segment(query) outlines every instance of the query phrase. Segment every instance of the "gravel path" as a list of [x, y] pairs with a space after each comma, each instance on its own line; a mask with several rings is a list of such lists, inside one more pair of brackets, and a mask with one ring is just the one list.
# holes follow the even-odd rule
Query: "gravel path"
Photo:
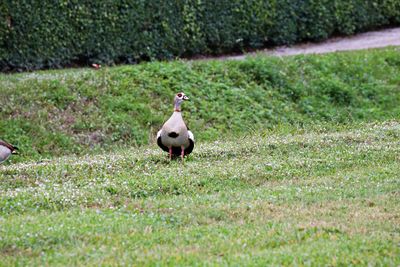
[[358, 50], [391, 46], [400, 46], [400, 28], [393, 28], [391, 29], [363, 33], [348, 37], [340, 37], [329, 39], [320, 43], [308, 43], [296, 45], [290, 47], [282, 46], [271, 49], [266, 49], [253, 53], [248, 53], [241, 55], [218, 57], [218, 59], [227, 59], [240, 60], [245, 58], [246, 56], [255, 54], [264, 53], [271, 55], [282, 56], [304, 54], [316, 54], [333, 52], [338, 51]]

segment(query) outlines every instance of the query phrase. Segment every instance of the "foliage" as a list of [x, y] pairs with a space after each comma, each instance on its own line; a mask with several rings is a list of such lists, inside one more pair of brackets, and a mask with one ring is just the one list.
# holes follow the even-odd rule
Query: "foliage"
[[130, 148], [92, 156], [59, 158], [39, 163], [23, 163], [0, 167], [0, 266], [60, 265], [87, 266], [155, 266], [224, 265], [247, 266], [285, 265], [338, 266], [359, 265], [398, 266], [400, 249], [399, 216], [400, 120], [381, 123], [341, 125], [321, 124], [301, 129], [291, 126], [257, 132], [244, 138], [220, 139], [216, 142], [201, 142], [182, 168], [179, 160], [170, 162], [159, 149], [152, 147]]
[[199, 141], [214, 140], [220, 136], [242, 135], [258, 129], [272, 128], [281, 124], [301, 125], [322, 122], [347, 123], [353, 121], [364, 121], [381, 120], [400, 117], [400, 79], [400, 54], [398, 48], [390, 49], [280, 58], [270, 57], [255, 57], [240, 61], [157, 62], [131, 66], [122, 66], [98, 70], [82, 69], [58, 70], [0, 76], [0, 137], [19, 146], [22, 151], [20, 157], [15, 157], [9, 162], [75, 153], [82, 154], [101, 149], [112, 150], [116, 147], [148, 144], [153, 142], [157, 131], [171, 114], [173, 97], [176, 92], [183, 91], [189, 95], [192, 101], [183, 104], [183, 116]]
[[170, 1], [154, 0], [80, 1], [74, 0], [52, 1], [6, 0], [0, 2], [0, 70], [27, 70], [96, 63], [130, 63], [153, 59], [164, 59], [201, 54], [228, 52], [274, 44], [289, 44], [305, 40], [322, 40], [334, 34], [349, 34], [386, 25], [398, 25], [400, 21], [400, 0], [336, 0], [332, 1], [326, 0], [267, 0], [204, 1], [200, 0]]

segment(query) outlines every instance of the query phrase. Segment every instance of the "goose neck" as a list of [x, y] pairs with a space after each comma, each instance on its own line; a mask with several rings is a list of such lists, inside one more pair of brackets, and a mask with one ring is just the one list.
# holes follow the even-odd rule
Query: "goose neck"
[[181, 103], [177, 103], [179, 102], [175, 103], [174, 108], [174, 112], [181, 112]]

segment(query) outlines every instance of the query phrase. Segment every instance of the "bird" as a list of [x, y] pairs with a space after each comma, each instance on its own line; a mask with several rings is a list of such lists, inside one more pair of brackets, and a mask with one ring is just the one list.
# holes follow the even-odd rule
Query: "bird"
[[18, 147], [12, 145], [2, 140], [0, 140], [0, 164], [7, 160], [12, 154], [17, 154]]
[[180, 156], [183, 162], [185, 156], [190, 154], [193, 150], [195, 141], [193, 133], [188, 129], [182, 117], [181, 110], [181, 104], [185, 101], [189, 100], [189, 97], [182, 92], [180, 92], [175, 95], [174, 102], [174, 111], [171, 117], [163, 124], [162, 128], [158, 131], [157, 136], [157, 143], [160, 148], [165, 151], [169, 153], [169, 157], [171, 161], [173, 156]]
[[101, 65], [99, 64], [94, 63], [91, 65], [95, 70], [96, 68], [96, 70], [101, 68]]

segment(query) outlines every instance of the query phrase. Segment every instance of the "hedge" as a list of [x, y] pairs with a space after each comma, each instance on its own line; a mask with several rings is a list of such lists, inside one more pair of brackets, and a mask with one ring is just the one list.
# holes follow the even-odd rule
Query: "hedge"
[[28, 70], [46, 68], [55, 68], [76, 64], [82, 65], [94, 63], [135, 63], [143, 60], [166, 59], [204, 54], [216, 54], [237, 51], [247, 48], [257, 48], [269, 45], [291, 44], [305, 40], [318, 41], [335, 34], [350, 34], [387, 25], [400, 25], [400, 0], [223, 0], [219, 1], [195, 0], [170, 1], [160, 0], [105, 0], [101, 1], [81, 0], [3, 0], [0, 4], [0, 67], [1, 71], [14, 70]]

